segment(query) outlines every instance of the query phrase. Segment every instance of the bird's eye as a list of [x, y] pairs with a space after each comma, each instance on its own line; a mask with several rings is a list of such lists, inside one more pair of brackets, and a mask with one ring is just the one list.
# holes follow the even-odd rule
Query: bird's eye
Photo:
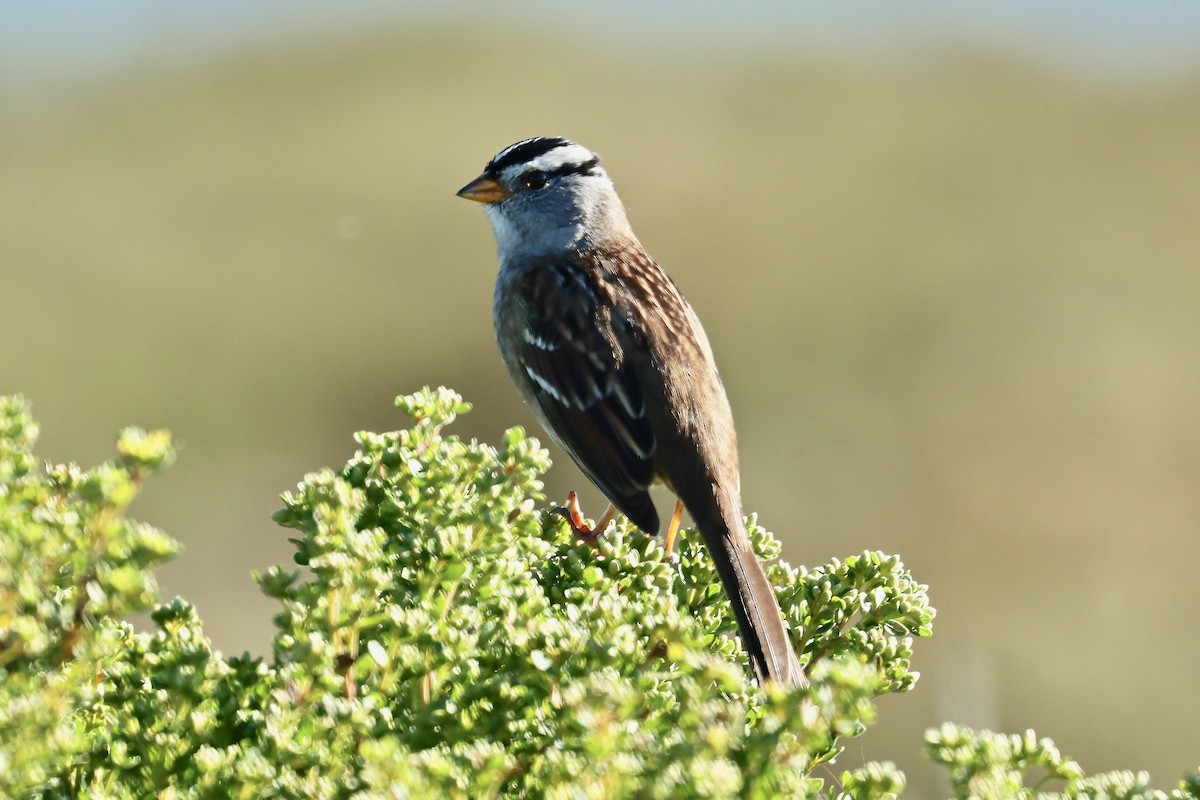
[[521, 175], [519, 180], [522, 187], [528, 190], [535, 191], [544, 188], [547, 184], [549, 179], [545, 172], [538, 170], [532, 170]]

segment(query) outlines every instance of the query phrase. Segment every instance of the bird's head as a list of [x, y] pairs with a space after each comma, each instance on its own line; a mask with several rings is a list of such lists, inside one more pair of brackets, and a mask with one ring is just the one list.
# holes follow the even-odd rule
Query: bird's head
[[632, 237], [622, 205], [597, 155], [581, 145], [561, 137], [536, 137], [520, 141], [502, 150], [488, 162], [481, 175], [458, 191], [458, 196], [483, 203], [493, 226], [501, 259], [517, 254], [533, 255], [599, 245], [621, 237]]

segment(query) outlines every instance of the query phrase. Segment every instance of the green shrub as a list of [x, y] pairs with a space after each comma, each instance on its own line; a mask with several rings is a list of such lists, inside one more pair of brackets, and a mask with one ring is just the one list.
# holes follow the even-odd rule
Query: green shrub
[[[167, 434], [129, 429], [119, 436], [116, 459], [86, 472], [73, 465], [37, 469], [31, 450], [37, 430], [20, 398], [0, 400], [0, 797], [382, 798], [435, 797], [657, 798], [898, 797], [905, 784], [894, 765], [873, 763], [844, 774], [837, 790], [813, 773], [873, 721], [875, 698], [915, 686], [909, 662], [913, 637], [929, 636], [933, 614], [925, 591], [896, 558], [871, 551], [807, 571], [777, 561], [768, 569], [813, 683], [806, 689], [759, 688], [752, 682], [719, 581], [698, 537], [685, 533], [676, 557], [667, 557], [658, 541], [620, 523], [593, 547], [575, 540], [556, 511], [538, 505], [548, 453], [519, 429], [509, 430], [498, 448], [442, 433], [469, 405], [443, 388], [398, 399], [412, 425], [398, 432], [357, 435], [359, 450], [342, 470], [311, 473], [285, 499], [276, 521], [295, 531], [297, 569], [273, 568], [256, 579], [281, 605], [270, 659], [225, 658], [214, 652], [192, 607], [180, 599], [153, 609], [154, 633], [138, 633], [122, 618], [154, 602], [154, 568], [178, 549], [164, 534], [122, 516], [144, 478], [174, 458]], [[956, 796], [1017, 797], [1033, 768], [1064, 797], [1167, 797], [1146, 788], [1144, 776], [1120, 773], [1088, 780], [1047, 741], [946, 727], [927, 736], [929, 756], [948, 767]], [[778, 542], [751, 518], [750, 533], [764, 558], [778, 557]], [[1200, 798], [1195, 780], [1170, 796]]]

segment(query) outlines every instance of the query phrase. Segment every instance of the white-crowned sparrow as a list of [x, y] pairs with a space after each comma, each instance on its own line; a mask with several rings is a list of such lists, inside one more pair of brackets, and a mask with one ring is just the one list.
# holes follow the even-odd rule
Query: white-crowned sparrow
[[[550, 435], [621, 512], [645, 532], [657, 533], [660, 521], [647, 489], [665, 482], [691, 514], [710, 551], [735, 612], [750, 661], [759, 680], [799, 685], [806, 683], [770, 585], [749, 541], [742, 515], [737, 446], [731, 411], [706, 335], [690, 305], [633, 234], [616, 191], [594, 152], [564, 138], [534, 137], [504, 148], [458, 196], [483, 203], [493, 226], [501, 262], [492, 307], [501, 356], [517, 388]], [[667, 543], [673, 538], [680, 511], [678, 503]]]

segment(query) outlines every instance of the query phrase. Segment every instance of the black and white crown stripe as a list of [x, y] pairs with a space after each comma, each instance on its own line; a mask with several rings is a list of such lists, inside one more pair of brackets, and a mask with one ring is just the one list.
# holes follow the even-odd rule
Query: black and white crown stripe
[[495, 179], [521, 174], [530, 170], [539, 170], [551, 178], [568, 174], [592, 175], [597, 173], [600, 158], [585, 147], [563, 137], [534, 137], [513, 144], [496, 155], [485, 167], [484, 174]]

